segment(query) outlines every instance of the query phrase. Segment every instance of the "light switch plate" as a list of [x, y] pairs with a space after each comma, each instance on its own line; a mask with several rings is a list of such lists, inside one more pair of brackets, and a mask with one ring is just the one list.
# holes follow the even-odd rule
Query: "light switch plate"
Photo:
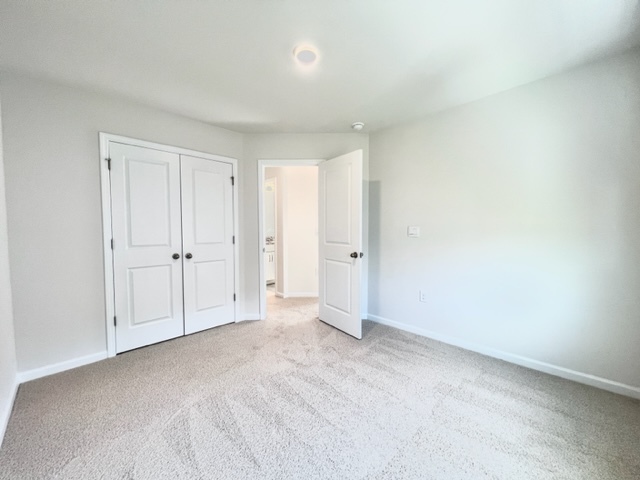
[[418, 226], [408, 226], [407, 231], [407, 236], [410, 237], [415, 238], [420, 237], [420, 227]]

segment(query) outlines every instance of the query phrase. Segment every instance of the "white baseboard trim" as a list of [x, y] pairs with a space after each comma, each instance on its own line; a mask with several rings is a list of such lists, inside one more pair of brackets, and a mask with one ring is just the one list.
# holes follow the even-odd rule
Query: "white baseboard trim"
[[600, 377], [576, 371], [526, 357], [494, 349], [460, 339], [399, 322], [375, 315], [369, 314], [368, 319], [377, 323], [389, 326], [451, 345], [532, 369], [591, 386], [630, 397], [640, 399], [640, 388]]
[[260, 320], [260, 314], [258, 313], [246, 313], [241, 321], [249, 321]]
[[282, 293], [276, 292], [276, 296], [283, 298], [295, 298], [314, 297], [318, 297], [320, 293], [316, 292], [290, 292]]
[[12, 388], [12, 392], [10, 396], [10, 400], [0, 413], [0, 448], [1, 448], [11, 415], [19, 386], [17, 378], [14, 380], [14, 384]]
[[108, 358], [107, 350], [98, 353], [76, 358], [51, 365], [18, 373], [17, 378], [19, 383], [24, 383], [33, 380], [51, 375], [82, 366], [100, 361]]

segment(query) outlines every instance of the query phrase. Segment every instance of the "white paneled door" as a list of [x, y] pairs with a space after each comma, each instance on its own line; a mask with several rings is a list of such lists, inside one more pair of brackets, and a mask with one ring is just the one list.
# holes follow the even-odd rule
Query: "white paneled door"
[[230, 164], [114, 142], [109, 142], [113, 247], [115, 326], [116, 352], [122, 352], [234, 321], [234, 269], [232, 168]]
[[113, 246], [117, 351], [121, 352], [183, 335], [182, 266], [181, 210], [180, 185], [180, 155], [116, 143], [110, 143], [111, 171]]
[[231, 179], [233, 167], [229, 164], [181, 155], [182, 179], [183, 238], [184, 260], [184, 293], [185, 335], [231, 322], [234, 318], [234, 246], [232, 204], [233, 200]]
[[319, 315], [321, 320], [359, 339], [362, 338], [362, 324], [360, 308], [362, 241], [362, 172], [363, 158], [362, 149], [324, 162], [319, 165]]

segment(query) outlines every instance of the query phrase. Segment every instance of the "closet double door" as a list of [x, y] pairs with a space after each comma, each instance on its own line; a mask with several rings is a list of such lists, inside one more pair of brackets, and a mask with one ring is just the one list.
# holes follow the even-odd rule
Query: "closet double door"
[[235, 321], [234, 266], [233, 166], [227, 163], [114, 142], [109, 142], [113, 247], [116, 347], [118, 353]]

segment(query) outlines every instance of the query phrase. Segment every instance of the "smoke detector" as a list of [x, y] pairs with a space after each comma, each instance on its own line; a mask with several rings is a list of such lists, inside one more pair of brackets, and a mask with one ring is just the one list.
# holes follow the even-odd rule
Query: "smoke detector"
[[356, 131], [361, 131], [364, 127], [364, 123], [362, 122], [354, 122], [351, 126], [352, 129]]

